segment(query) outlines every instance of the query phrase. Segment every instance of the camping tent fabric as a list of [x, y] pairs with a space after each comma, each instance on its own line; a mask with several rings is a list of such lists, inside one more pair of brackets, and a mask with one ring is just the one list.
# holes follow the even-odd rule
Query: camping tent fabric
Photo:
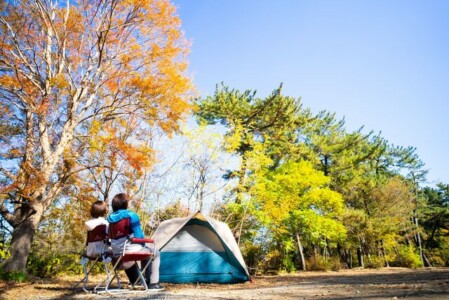
[[155, 232], [152, 237], [156, 242], [157, 247], [160, 251], [161, 255], [160, 278], [162, 282], [178, 283], [201, 282], [226, 283], [244, 282], [250, 279], [247, 268], [237, 244], [228, 226], [224, 223], [203, 215], [201, 213], [197, 213], [185, 218], [177, 218], [168, 220], [161, 223]]

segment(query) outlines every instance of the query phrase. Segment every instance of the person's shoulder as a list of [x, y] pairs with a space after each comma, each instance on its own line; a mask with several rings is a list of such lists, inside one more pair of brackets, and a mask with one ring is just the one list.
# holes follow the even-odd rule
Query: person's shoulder
[[126, 209], [122, 209], [115, 212], [113, 212], [107, 217], [107, 221], [111, 222], [109, 223], [114, 223], [126, 218], [130, 218], [132, 222], [139, 219], [138, 215], [134, 212], [130, 210]]
[[103, 224], [108, 225], [109, 223], [107, 219], [103, 217], [100, 217], [98, 218], [100, 223]]
[[110, 224], [103, 218], [101, 217], [97, 218], [94, 218], [89, 220], [85, 222], [85, 226], [88, 231], [93, 230], [96, 226], [105, 224], [106, 225]]
[[134, 216], [138, 216], [137, 213], [131, 210], [127, 210], [128, 214]]
[[119, 211], [112, 212], [107, 216], [106, 220], [110, 223], [114, 223], [120, 221], [123, 217], [123, 210], [117, 210]]
[[125, 212], [126, 217], [128, 217], [132, 223], [137, 221], [138, 219], [139, 221], [139, 217], [136, 212], [135, 212], [131, 210], [126, 210], [126, 214]]

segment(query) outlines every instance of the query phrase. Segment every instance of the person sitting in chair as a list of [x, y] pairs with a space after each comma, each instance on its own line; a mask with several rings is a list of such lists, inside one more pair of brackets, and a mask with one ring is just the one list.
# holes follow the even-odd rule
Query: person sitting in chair
[[[105, 225], [105, 234], [107, 234], [108, 223], [104, 217], [106, 216], [107, 212], [107, 205], [105, 201], [96, 201], [91, 205], [90, 212], [92, 219], [85, 222], [85, 224], [87, 231], [91, 231], [95, 229], [98, 225]], [[98, 241], [96, 242], [88, 243], [86, 253], [87, 257], [95, 257], [102, 254], [105, 246], [104, 241]]]
[[[113, 211], [107, 218], [109, 223], [116, 223], [123, 219], [128, 218], [130, 219], [131, 232], [135, 238], [144, 238], [144, 235], [138, 215], [134, 212], [128, 209], [129, 198], [127, 194], [123, 193], [119, 193], [113, 197], [111, 204]], [[159, 250], [147, 248], [139, 244], [131, 244], [135, 252], [136, 247], [142, 246], [139, 251], [151, 251], [153, 255], [153, 260], [145, 271], [145, 277], [149, 290], [162, 290], [163, 288], [159, 283], [159, 273], [160, 259]], [[139, 275], [138, 269], [138, 265], [134, 263], [131, 267], [124, 270], [131, 284], [135, 283], [138, 279]], [[149, 262], [146, 260], [142, 260], [142, 265], [145, 265]]]

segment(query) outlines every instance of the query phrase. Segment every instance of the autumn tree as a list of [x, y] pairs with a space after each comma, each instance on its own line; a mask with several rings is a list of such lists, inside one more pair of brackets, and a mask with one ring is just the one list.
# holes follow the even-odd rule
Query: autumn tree
[[[11, 256], [2, 264], [5, 271], [24, 271], [33, 238], [44, 213], [76, 175], [90, 168], [98, 167], [102, 159], [98, 153], [102, 145], [108, 145], [110, 164], [100, 166], [114, 168], [113, 159], [126, 160], [136, 171], [152, 165], [150, 151], [146, 145], [141, 145], [136, 138], [124, 139], [126, 123], [149, 127], [157, 126], [168, 133], [177, 128], [178, 121], [189, 108], [187, 97], [190, 91], [190, 82], [185, 73], [188, 45], [180, 32], [180, 19], [176, 16], [174, 7], [166, 0], [126, 1], [75, 1], [37, 0], [33, 1], [0, 1], [0, 32], [0, 140], [2, 145], [0, 174], [1, 190], [1, 215], [13, 229], [9, 249]], [[93, 138], [101, 143], [92, 143]], [[96, 152], [97, 160], [91, 154]]]

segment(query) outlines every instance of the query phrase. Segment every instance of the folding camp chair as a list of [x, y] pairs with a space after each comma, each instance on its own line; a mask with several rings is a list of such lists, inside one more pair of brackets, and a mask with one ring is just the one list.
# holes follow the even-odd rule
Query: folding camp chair
[[[144, 275], [154, 256], [150, 251], [141, 251], [141, 246], [139, 250], [133, 249], [134, 244], [140, 244], [151, 243], [155, 248], [155, 244], [153, 240], [144, 238], [135, 238], [132, 236], [129, 217], [118, 222], [109, 224], [109, 237], [111, 244], [113, 269], [114, 273], [113, 277], [107, 280], [105, 286], [105, 291], [110, 294], [125, 292], [129, 292], [129, 289], [123, 289], [118, 276], [118, 272], [122, 267], [124, 263], [133, 262], [137, 264], [137, 262], [147, 261], [147, 263], [138, 268], [138, 278], [136, 282], [130, 284], [132, 289], [136, 291], [143, 291], [145, 292], [149, 290]], [[110, 286], [114, 278], [117, 278], [118, 285], [118, 289], [111, 289]], [[141, 289], [137, 289], [137, 287], [141, 287]]]
[[[110, 277], [109, 273], [108, 263], [112, 260], [107, 258], [107, 253], [106, 249], [108, 238], [107, 229], [106, 225], [102, 224], [95, 227], [94, 229], [87, 232], [87, 237], [86, 241], [85, 248], [81, 257], [81, 263], [83, 267], [84, 276], [85, 277], [75, 284], [73, 288], [76, 288], [83, 281], [83, 290], [86, 292], [96, 292], [100, 288], [100, 284], [96, 285], [94, 289], [88, 289], [87, 286], [88, 278], [91, 271], [97, 262], [102, 262], [105, 268], [108, 279]], [[87, 248], [91, 243], [95, 243], [100, 245], [99, 251], [93, 256], [88, 256], [87, 252]]]

